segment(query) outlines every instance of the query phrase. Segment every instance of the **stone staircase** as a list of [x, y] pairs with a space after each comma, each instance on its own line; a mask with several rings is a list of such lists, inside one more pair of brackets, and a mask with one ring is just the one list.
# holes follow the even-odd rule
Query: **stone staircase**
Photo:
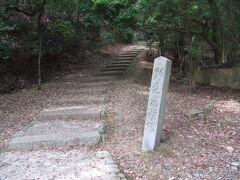
[[[8, 144], [6, 152], [0, 154], [0, 179], [7, 179], [11, 180], [22, 179], [64, 179], [68, 180], [73, 179], [87, 180], [91, 179], [96, 180], [100, 179], [104, 180], [127, 179], [120, 171], [118, 167], [111, 157], [109, 153], [105, 151], [87, 151], [78, 149], [78, 147], [93, 146], [102, 142], [104, 138], [104, 127], [103, 122], [106, 115], [106, 110], [105, 106], [107, 91], [112, 82], [120, 78], [131, 65], [134, 59], [143, 49], [133, 49], [120, 55], [117, 59], [106, 66], [92, 76], [85, 77], [79, 81], [67, 81], [63, 83], [54, 83], [54, 86], [66, 89], [66, 93], [64, 97], [56, 100], [51, 108], [45, 109], [36, 116], [34, 121], [13, 136]], [[71, 150], [58, 150], [58, 148], [68, 148], [73, 147]]]

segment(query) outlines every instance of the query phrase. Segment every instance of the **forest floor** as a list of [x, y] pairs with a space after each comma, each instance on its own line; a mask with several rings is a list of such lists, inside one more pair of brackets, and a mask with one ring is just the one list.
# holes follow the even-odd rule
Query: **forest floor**
[[[175, 82], [170, 82], [164, 128], [170, 137], [159, 146], [155, 152], [147, 153], [142, 151], [141, 147], [149, 90], [149, 86], [132, 78], [125, 78], [127, 79], [117, 81], [113, 84], [109, 93], [110, 99], [108, 103], [108, 116], [105, 120], [106, 130], [106, 141], [93, 149], [109, 151], [118, 164], [120, 168], [129, 179], [163, 180], [198, 179], [206, 179], [213, 180], [217, 179], [230, 180], [236, 180], [240, 178], [240, 92], [236, 90], [225, 89], [221, 89], [210, 87], [193, 87]], [[13, 94], [5, 95], [0, 96], [0, 145], [5, 144], [13, 134], [33, 120], [33, 116], [37, 114], [44, 109], [50, 107], [52, 103], [56, 98], [60, 98], [63, 94], [60, 89], [53, 87], [49, 87], [46, 83], [41, 91], [37, 91], [35, 88], [23, 90]], [[104, 63], [109, 61], [120, 52], [128, 49], [128, 46], [118, 46], [104, 50]], [[206, 119], [202, 120], [196, 117], [189, 117], [185, 115], [190, 111], [204, 108], [208, 109]], [[63, 75], [70, 78], [76, 74], [83, 76], [99, 68], [100, 64], [94, 63], [83, 71], [70, 73]], [[61, 82], [62, 75], [51, 80]], [[84, 147], [86, 150], [94, 147]]]

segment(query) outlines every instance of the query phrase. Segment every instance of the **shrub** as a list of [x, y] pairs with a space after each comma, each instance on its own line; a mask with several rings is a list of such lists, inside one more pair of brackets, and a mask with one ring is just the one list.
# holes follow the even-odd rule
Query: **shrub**
[[117, 28], [113, 31], [113, 35], [114, 39], [118, 42], [125, 43], [131, 43], [133, 41], [134, 37], [134, 33], [132, 29], [130, 28]]

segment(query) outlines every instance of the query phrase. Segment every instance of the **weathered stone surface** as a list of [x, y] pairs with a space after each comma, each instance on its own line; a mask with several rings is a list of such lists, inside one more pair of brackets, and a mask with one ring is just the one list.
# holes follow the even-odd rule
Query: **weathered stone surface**
[[70, 82], [66, 82], [62, 83], [58, 82], [43, 84], [49, 86], [57, 86], [65, 88], [87, 88], [98, 87], [111, 85], [111, 82], [104, 82], [88, 83], [83, 83], [80, 81], [76, 82], [72, 81], [68, 81]]
[[115, 61], [110, 64], [131, 64], [133, 62], [130, 60], [118, 60], [120, 61]]
[[103, 127], [102, 123], [93, 122], [89, 121], [63, 121], [55, 120], [57, 121], [41, 122], [38, 121], [26, 128], [25, 128], [16, 134], [11, 140], [8, 145], [8, 150], [28, 150], [38, 148], [42, 148], [46, 147], [50, 148], [67, 147], [72, 146], [89, 145], [93, 145], [97, 144], [101, 142], [101, 138], [103, 131]]
[[38, 150], [40, 151], [24, 152], [10, 152], [4, 153], [0, 155], [1, 162], [0, 169], [0, 179], [9, 180], [39, 179], [46, 180], [48, 179], [75, 180], [126, 180], [125, 176], [121, 173], [119, 171], [118, 167], [112, 159], [108, 152], [104, 151], [92, 152], [81, 151], [77, 150], [65, 151], [50, 151]]
[[111, 82], [97, 82], [95, 83], [82, 83], [81, 82], [80, 87], [89, 87], [102, 86], [106, 86], [111, 85]]
[[105, 111], [103, 107], [102, 108], [100, 107], [82, 106], [72, 106], [70, 107], [65, 107], [57, 108], [47, 109], [39, 113], [36, 117], [37, 119], [42, 120], [62, 119], [66, 119], [83, 118], [97, 118], [102, 117], [105, 113]]
[[122, 75], [124, 71], [103, 71], [105, 72], [100, 72], [95, 74], [95, 76], [118, 76]]
[[132, 50], [134, 51], [130, 51], [125, 54], [130, 54], [135, 55], [135, 56], [139, 54], [142, 50], [141, 51], [137, 50]]
[[207, 117], [207, 113], [206, 115], [207, 110], [206, 112], [203, 108], [203, 110], [192, 110], [184, 114], [190, 118], [191, 117], [196, 117], [201, 120], [205, 120]]
[[118, 57], [122, 58], [120, 57], [128, 57], [132, 58], [136, 57], [137, 54], [122, 54]]
[[163, 57], [155, 58], [153, 72], [152, 76], [150, 93], [147, 112], [144, 132], [143, 141], [142, 147], [144, 151], [151, 151], [155, 149], [160, 143], [160, 137], [162, 129], [164, 117], [166, 102], [167, 93], [170, 75], [171, 67], [171, 61]]
[[120, 55], [119, 57], [126, 56], [127, 57], [131, 57], [129, 56], [134, 57], [135, 57], [141, 52], [128, 52], [128, 53]]
[[144, 50], [144, 48], [137, 48], [133, 49], [129, 51], [128, 50], [128, 54], [130, 52], [142, 52], [140, 51]]
[[135, 56], [140, 53], [138, 52], [133, 52], [135, 51], [131, 52], [127, 52], [119, 55], [120, 56]]
[[216, 67], [200, 69], [201, 68], [196, 69], [192, 77], [195, 83], [205, 85], [209, 85], [219, 87], [227, 87], [235, 89], [240, 89], [240, 63], [237, 64], [231, 68], [229, 67]]
[[133, 57], [119, 57], [114, 61], [118, 61], [127, 60], [132, 61], [133, 59]]
[[189, 117], [193, 117], [199, 114], [204, 113], [204, 111], [202, 110], [192, 110], [186, 113], [184, 114]]
[[86, 82], [92, 82], [107, 81], [112, 81], [116, 80], [116, 77], [110, 76], [103, 76], [99, 77], [89, 76], [91, 77], [86, 77], [81, 81]]
[[81, 98], [77, 97], [76, 98], [72, 99], [74, 98], [65, 98], [57, 100], [56, 100], [55, 104], [72, 104], [76, 105], [80, 104], [84, 104], [99, 103], [103, 103], [105, 102], [105, 98], [99, 97], [85, 97]]
[[105, 67], [105, 68], [100, 71], [126, 71], [127, 69], [127, 67]]
[[108, 65], [105, 67], [110, 68], [114, 67], [118, 68], [123, 67], [123, 68], [127, 68], [132, 64], [110, 64], [112, 65]]
[[99, 89], [86, 89], [72, 90], [68, 91], [68, 93], [73, 94], [97, 94], [106, 93], [107, 92], [107, 88], [103, 88]]

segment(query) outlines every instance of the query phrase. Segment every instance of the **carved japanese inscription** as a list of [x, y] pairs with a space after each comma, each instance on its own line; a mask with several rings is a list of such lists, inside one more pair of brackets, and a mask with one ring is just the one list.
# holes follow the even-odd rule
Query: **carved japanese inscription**
[[163, 57], [160, 57], [156, 59], [155, 58], [153, 72], [152, 76], [150, 92], [148, 106], [146, 118], [144, 132], [142, 148], [145, 151], [155, 150], [153, 149], [158, 146], [160, 142], [160, 138], [162, 127], [163, 122], [166, 103], [166, 99], [169, 81], [171, 68], [171, 61]]

